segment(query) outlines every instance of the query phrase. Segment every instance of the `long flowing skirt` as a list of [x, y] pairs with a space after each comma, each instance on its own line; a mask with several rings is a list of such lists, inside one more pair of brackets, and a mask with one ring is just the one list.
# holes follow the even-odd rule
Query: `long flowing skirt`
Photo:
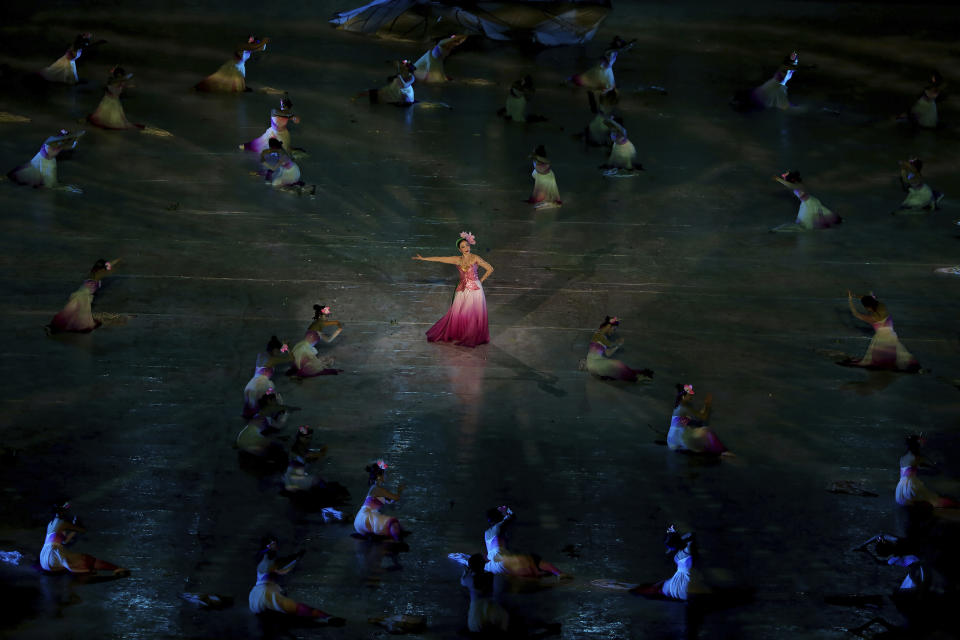
[[760, 86], [753, 90], [752, 95], [753, 100], [760, 106], [767, 108], [773, 108], [786, 109], [791, 106], [787, 94], [787, 87], [779, 83], [775, 78], [771, 78]]
[[291, 138], [289, 130], [277, 130], [272, 126], [267, 128], [262, 135], [242, 145], [244, 150], [259, 153], [268, 148], [270, 138], [277, 138], [282, 142], [284, 149], [290, 152], [290, 148]]
[[52, 188], [57, 186], [57, 168], [56, 159], [43, 157], [42, 152], [38, 152], [28, 163], [19, 166], [7, 174], [10, 179], [18, 184], [27, 186]]
[[534, 577], [542, 574], [533, 555], [500, 550], [496, 553], [493, 558], [489, 558], [484, 568], [487, 572], [495, 574], [504, 574], [521, 577]]
[[417, 81], [423, 83], [444, 83], [449, 80], [444, 71], [444, 61], [442, 57], [437, 57], [433, 55], [433, 50], [431, 49], [415, 62], [415, 69], [414, 74]]
[[275, 187], [281, 187], [293, 185], [299, 183], [301, 178], [301, 172], [299, 167], [296, 163], [292, 163], [289, 167], [278, 166], [273, 172], [271, 176], [271, 184]]
[[455, 342], [462, 346], [472, 347], [489, 342], [489, 335], [487, 309], [484, 293], [482, 289], [457, 291], [450, 309], [441, 319], [426, 332], [428, 342]]
[[54, 316], [49, 325], [51, 330], [57, 332], [89, 332], [97, 328], [101, 324], [92, 317], [92, 303], [94, 295], [88, 287], [84, 285], [72, 294], [64, 308]]
[[910, 113], [913, 118], [920, 127], [929, 128], [936, 128], [938, 124], [938, 109], [935, 101], [921, 97], [911, 108]]
[[926, 487], [924, 483], [917, 477], [913, 475], [908, 476], [901, 476], [895, 491], [895, 497], [896, 501], [899, 505], [906, 506], [928, 503], [936, 507], [940, 505], [941, 497]]
[[882, 327], [876, 330], [864, 356], [858, 360], [850, 361], [849, 365], [869, 368], [894, 370], [910, 372], [915, 372], [920, 369], [920, 365], [916, 358], [902, 345], [892, 327]]
[[559, 191], [553, 171], [543, 174], [534, 170], [531, 174], [535, 182], [532, 194], [528, 201], [532, 203], [561, 203]]
[[521, 123], [526, 121], [526, 105], [527, 101], [525, 96], [515, 96], [511, 94], [506, 98], [505, 108], [504, 112], [507, 119]]
[[210, 92], [243, 92], [246, 88], [244, 75], [238, 69], [236, 63], [228, 61], [219, 68], [215, 73], [210, 75], [195, 86], [195, 90]]
[[616, 359], [607, 357], [601, 354], [592, 352], [587, 354], [586, 363], [587, 370], [591, 373], [601, 378], [636, 382], [638, 375], [645, 373], [645, 370], [633, 369], [621, 361]]
[[390, 525], [395, 522], [398, 522], [397, 518], [383, 514], [376, 510], [364, 505], [357, 514], [354, 521], [354, 526], [355, 530], [358, 534], [365, 535], [371, 534], [381, 536], [390, 536]]
[[70, 60], [66, 54], [41, 71], [40, 74], [46, 81], [73, 84], [79, 83], [75, 60]]
[[931, 209], [935, 209], [935, 196], [932, 188], [928, 184], [923, 184], [918, 187], [908, 186], [908, 194], [901, 204], [900, 209], [918, 210]]
[[474, 633], [480, 633], [484, 631], [498, 631], [505, 632], [509, 625], [509, 616], [506, 610], [491, 597], [475, 597], [471, 601], [468, 613], [468, 629]]
[[68, 571], [72, 573], [89, 573], [90, 569], [84, 559], [82, 554], [75, 553], [68, 551], [60, 544], [46, 543], [41, 550], [39, 558], [41, 568], [51, 572]]
[[634, 169], [633, 161], [635, 160], [637, 153], [635, 147], [632, 142], [628, 141], [622, 144], [615, 143], [612, 148], [606, 164], [611, 167], [626, 169]]
[[571, 82], [576, 85], [591, 90], [598, 90], [605, 93], [614, 89], [616, 85], [612, 67], [604, 67], [598, 64], [585, 72], [580, 74], [575, 75], [570, 78]]
[[285, 595], [282, 588], [277, 583], [267, 582], [267, 583], [255, 585], [250, 592], [248, 599], [250, 611], [254, 613], [262, 613], [270, 610], [285, 613], [291, 613], [296, 611], [298, 603]]
[[815, 196], [808, 196], [807, 199], [801, 202], [796, 220], [796, 224], [806, 229], [819, 229], [826, 228], [840, 223], [840, 217], [826, 207]]
[[103, 97], [97, 108], [88, 118], [91, 123], [99, 127], [106, 129], [122, 129], [133, 128], [136, 126], [126, 118], [119, 96], [107, 93]]

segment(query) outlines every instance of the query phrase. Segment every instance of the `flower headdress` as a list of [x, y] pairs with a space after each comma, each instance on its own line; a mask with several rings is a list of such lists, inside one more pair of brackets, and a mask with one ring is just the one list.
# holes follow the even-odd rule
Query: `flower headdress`
[[332, 312], [331, 311], [329, 306], [325, 306], [320, 309], [320, 314], [323, 315], [328, 315]]
[[105, 269], [109, 271], [110, 270], [112, 270], [112, 266], [111, 262], [107, 261], [105, 263]]
[[469, 245], [475, 245], [476, 241], [475, 236], [470, 232], [466, 231], [462, 231], [459, 235], [456, 245], [459, 246], [461, 240], [466, 240]]
[[378, 459], [375, 463], [378, 468], [382, 470], [386, 470], [388, 467], [387, 463], [383, 460], [382, 459]]
[[288, 344], [284, 343], [281, 347], [281, 349], [280, 349], [282, 353], [286, 353], [290, 351]]
[[683, 391], [684, 395], [694, 395], [694, 389], [693, 385], [689, 384], [684, 384], [683, 387]]
[[312, 431], [309, 425], [301, 425], [298, 429], [299, 433], [304, 435], [308, 435], [313, 432]]
[[615, 316], [614, 317], [610, 317], [609, 322], [609, 324], [614, 325], [619, 325], [620, 323], [619, 318]]

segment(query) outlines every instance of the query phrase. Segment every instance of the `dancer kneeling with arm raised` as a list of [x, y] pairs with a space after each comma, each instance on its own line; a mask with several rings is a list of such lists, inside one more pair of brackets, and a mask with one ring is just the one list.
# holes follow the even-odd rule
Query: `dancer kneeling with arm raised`
[[875, 332], [866, 352], [862, 358], [848, 358], [838, 363], [844, 366], [853, 366], [874, 369], [883, 369], [915, 373], [922, 368], [916, 358], [902, 345], [894, 329], [893, 322], [885, 305], [872, 293], [860, 297], [861, 304], [868, 313], [864, 315], [855, 309], [852, 292], [848, 291], [848, 305], [853, 316], [860, 320], [871, 324]]
[[384, 488], [386, 470], [388, 465], [382, 460], [378, 460], [365, 468], [369, 475], [369, 482], [370, 488], [363, 504], [356, 516], [354, 522], [355, 531], [362, 536], [389, 536], [399, 543], [402, 539], [403, 532], [398, 519], [381, 513], [380, 509], [386, 504], [399, 500], [404, 485], [399, 485], [395, 494]]
[[613, 335], [620, 323], [617, 317], [606, 316], [604, 321], [593, 335], [591, 339], [585, 363], [586, 370], [602, 379], [611, 379], [632, 382], [646, 382], [652, 379], [654, 372], [649, 369], [633, 369], [622, 362], [611, 357], [623, 344], [623, 338], [613, 339]]
[[506, 538], [502, 528], [513, 518], [513, 512], [507, 505], [487, 510], [487, 520], [491, 526], [484, 532], [484, 538], [487, 554], [487, 562], [484, 568], [489, 572], [495, 574], [505, 574], [516, 577], [538, 578], [550, 575], [566, 578], [572, 577], [563, 573], [554, 565], [544, 560], [538, 554], [527, 554], [511, 552], [507, 549]]
[[279, 577], [292, 571], [297, 561], [304, 556], [304, 550], [288, 558], [278, 558], [278, 541], [276, 537], [268, 536], [262, 540], [257, 567], [257, 583], [250, 592], [248, 600], [251, 612], [258, 614], [271, 611], [304, 617], [313, 618], [332, 626], [343, 626], [345, 620], [287, 597], [277, 581]]
[[710, 589], [705, 584], [696, 566], [697, 560], [696, 540], [693, 531], [682, 535], [672, 525], [668, 528], [664, 544], [667, 548], [667, 553], [672, 555], [677, 568], [675, 574], [668, 580], [649, 585], [640, 585], [631, 589], [631, 593], [654, 599], [663, 599], [687, 602], [691, 596], [710, 593]]
[[110, 571], [117, 577], [129, 575], [129, 570], [90, 555], [66, 551], [65, 546], [71, 543], [75, 536], [86, 531], [78, 522], [77, 518], [68, 519], [69, 502], [54, 507], [54, 516], [48, 525], [44, 544], [40, 554], [40, 565], [45, 571], [54, 572], [66, 571], [76, 574], [95, 574], [99, 571]]
[[694, 390], [693, 386], [688, 384], [676, 384], [677, 395], [667, 438], [668, 447], [672, 450], [707, 454], [733, 456], [709, 427], [705, 426], [709, 419], [712, 406], [712, 396], [708, 393], [701, 409], [696, 409], [693, 402]]

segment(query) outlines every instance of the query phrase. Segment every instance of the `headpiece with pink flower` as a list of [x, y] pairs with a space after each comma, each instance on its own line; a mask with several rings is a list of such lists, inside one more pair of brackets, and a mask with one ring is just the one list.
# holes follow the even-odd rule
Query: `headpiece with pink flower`
[[310, 426], [308, 425], [301, 425], [298, 429], [299, 433], [305, 435], [309, 435], [312, 431]]
[[689, 384], [684, 384], [683, 387], [683, 391], [684, 395], [694, 395], [694, 389], [693, 385]]
[[476, 240], [473, 232], [463, 231], [459, 234], [459, 237], [456, 243], [456, 246], [459, 247], [461, 241], [464, 240], [470, 245], [476, 245]]
[[375, 463], [379, 469], [384, 470], [386, 470], [388, 467], [387, 463], [383, 460], [382, 459], [378, 459]]
[[320, 309], [320, 313], [323, 315], [328, 315], [332, 312], [329, 306], [325, 306]]

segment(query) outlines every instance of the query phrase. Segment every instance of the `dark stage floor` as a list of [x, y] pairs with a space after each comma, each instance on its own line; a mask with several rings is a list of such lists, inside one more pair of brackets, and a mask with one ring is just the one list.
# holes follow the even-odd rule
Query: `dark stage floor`
[[[0, 109], [32, 120], [0, 123], [0, 169], [31, 159], [44, 139], [62, 126], [75, 127], [96, 106], [107, 71], [118, 62], [138, 75], [123, 104], [130, 119], [169, 131], [171, 138], [92, 129], [59, 170], [61, 182], [81, 186], [82, 195], [0, 185], [0, 263], [10, 277], [0, 299], [2, 347], [0, 550], [24, 553], [20, 565], [0, 564], [4, 608], [0, 636], [12, 638], [382, 638], [366, 618], [403, 612], [428, 616], [427, 638], [453, 638], [465, 627], [468, 602], [448, 553], [480, 551], [487, 507], [508, 503], [518, 512], [511, 546], [539, 552], [576, 578], [506, 598], [517, 615], [562, 624], [562, 638], [839, 638], [878, 612], [823, 604], [824, 593], [889, 593], [905, 574], [848, 550], [876, 533], [902, 531], [903, 517], [893, 498], [904, 434], [922, 429], [941, 472], [926, 483], [943, 494], [960, 495], [958, 412], [960, 278], [936, 276], [933, 269], [960, 263], [958, 143], [955, 96], [941, 103], [943, 130], [918, 133], [892, 119], [917, 96], [931, 67], [950, 77], [958, 67], [956, 7], [796, 2], [712, 4], [619, 2], [591, 45], [531, 52], [489, 42], [466, 45], [446, 65], [457, 83], [417, 88], [420, 99], [447, 102], [454, 109], [372, 107], [349, 96], [382, 83], [394, 58], [420, 56], [425, 43], [368, 39], [331, 30], [324, 21], [342, 2], [312, 4], [60, 3], [56, 9], [0, 9], [0, 62], [10, 65]], [[302, 408], [289, 425], [314, 424], [330, 452], [318, 473], [350, 489], [346, 523], [330, 524], [289, 504], [276, 476], [257, 477], [240, 468], [234, 447], [244, 384], [271, 333], [294, 343], [310, 321], [313, 303], [328, 303], [347, 328], [328, 349], [345, 373], [298, 383], [278, 377], [286, 402]], [[303, 122], [291, 128], [314, 198], [277, 193], [249, 174], [254, 163], [235, 148], [263, 131], [277, 95], [199, 95], [188, 88], [218, 67], [250, 32], [274, 38], [268, 53], [248, 65], [248, 83], [290, 90]], [[615, 65], [626, 123], [646, 171], [634, 179], [606, 179], [597, 168], [605, 155], [573, 138], [591, 118], [583, 92], [561, 86], [565, 77], [590, 66], [614, 33], [639, 40]], [[590, 586], [598, 577], [643, 582], [668, 578], [675, 569], [660, 542], [669, 523], [698, 531], [704, 573], [714, 584], [755, 587], [753, 603], [700, 616], [679, 604], [648, 601]], [[456, 275], [452, 266], [410, 261], [412, 254], [449, 255], [461, 229], [478, 235], [477, 252], [497, 269], [486, 285], [492, 342], [474, 350], [426, 343], [423, 333], [449, 305]], [[260, 537], [269, 531], [308, 553], [286, 584], [290, 595], [348, 619], [344, 629], [272, 628], [246, 610]], [[33, 570], [53, 500], [69, 497], [90, 531], [74, 546], [132, 569], [129, 578], [86, 585]], [[863, 354], [872, 332], [847, 311], [846, 290], [874, 291], [888, 304], [901, 339], [927, 370], [919, 375], [873, 373], [834, 365], [840, 353]], [[407, 490], [394, 512], [413, 533], [398, 556], [348, 536], [366, 487], [365, 465], [380, 456]], [[737, 457], [713, 465], [663, 447], [677, 381], [715, 395], [713, 425]], [[47, 338], [43, 329], [98, 257], [124, 259], [93, 307], [126, 320], [87, 335]], [[611, 384], [576, 369], [605, 313], [622, 317], [623, 361], [657, 372], [651, 385]], [[802, 113], [737, 113], [727, 103], [736, 90], [761, 83], [793, 48], [807, 65], [789, 84]], [[845, 219], [839, 228], [791, 236], [767, 231], [796, 217], [797, 200], [770, 178], [789, 168], [800, 169], [810, 190]], [[87, 85], [27, 90], [20, 75], [53, 62], [77, 32], [88, 30], [109, 42], [78, 64]], [[942, 211], [908, 218], [889, 215], [901, 200], [897, 162], [913, 153], [926, 160], [925, 178], [947, 196]], [[525, 201], [531, 188], [527, 155], [538, 143], [548, 146], [565, 206], [536, 213]], [[528, 72], [539, 84], [532, 108], [551, 119], [543, 125], [509, 125], [496, 117], [510, 82]], [[226, 611], [204, 612], [177, 598], [183, 591], [231, 594], [237, 603]], [[856, 481], [879, 497], [830, 494], [834, 481]], [[903, 621], [889, 604], [878, 615]]]

